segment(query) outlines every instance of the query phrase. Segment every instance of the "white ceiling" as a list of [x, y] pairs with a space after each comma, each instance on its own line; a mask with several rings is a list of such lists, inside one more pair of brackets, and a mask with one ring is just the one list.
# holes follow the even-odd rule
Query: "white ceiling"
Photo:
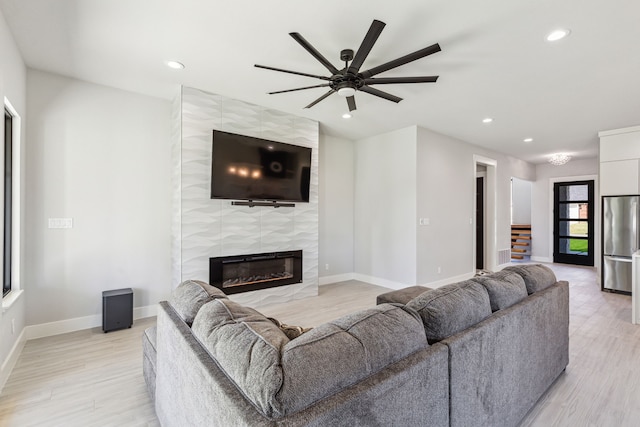
[[[577, 158], [597, 156], [598, 131], [640, 125], [640, 0], [538, 0], [516, 1], [494, 0], [326, 0], [321, 2], [296, 0], [107, 0], [0, 0], [0, 5], [28, 67], [39, 69], [109, 86], [169, 99], [174, 98], [182, 84], [317, 120], [325, 133], [355, 140], [414, 124], [535, 163], [543, 163], [552, 152], [566, 152]], [[355, 94], [358, 109], [349, 121], [340, 117], [348, 109], [344, 99], [335, 94], [310, 109], [302, 108], [327, 91], [323, 88], [269, 96], [267, 92], [323, 83], [314, 79], [255, 68], [255, 63], [313, 74], [329, 75], [328, 71], [287, 34], [298, 32], [340, 69], [339, 51], [346, 48], [357, 50], [373, 19], [378, 19], [388, 24], [361, 69], [367, 69], [438, 42], [443, 51], [378, 76], [440, 75], [437, 83], [377, 86], [405, 99], [397, 104], [362, 93]], [[547, 33], [558, 27], [570, 27], [571, 36], [553, 44], [544, 40]], [[171, 70], [163, 64], [171, 58], [185, 63], [186, 70]], [[482, 124], [484, 117], [495, 118], [492, 124]], [[522, 141], [528, 137], [535, 139], [530, 144]]]

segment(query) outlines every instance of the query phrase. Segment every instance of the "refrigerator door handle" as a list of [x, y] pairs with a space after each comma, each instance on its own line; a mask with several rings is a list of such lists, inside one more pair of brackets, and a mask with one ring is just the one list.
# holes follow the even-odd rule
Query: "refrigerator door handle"
[[[637, 203], [635, 199], [634, 198], [631, 202], [632, 220], [632, 234], [633, 236], [638, 236], [637, 224], [638, 216], [638, 207]], [[631, 254], [635, 253], [637, 250], [637, 237], [636, 238], [636, 242], [632, 242], [631, 247]]]
[[609, 256], [605, 256], [605, 258], [611, 260], [611, 261], [624, 262], [632, 263], [632, 258], [621, 257]]

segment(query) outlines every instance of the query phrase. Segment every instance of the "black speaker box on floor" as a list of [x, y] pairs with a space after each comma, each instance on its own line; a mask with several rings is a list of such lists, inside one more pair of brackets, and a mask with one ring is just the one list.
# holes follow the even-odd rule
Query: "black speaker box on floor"
[[107, 332], [131, 327], [133, 323], [133, 292], [131, 288], [124, 288], [115, 290], [103, 291], [103, 317], [102, 328], [105, 333]]

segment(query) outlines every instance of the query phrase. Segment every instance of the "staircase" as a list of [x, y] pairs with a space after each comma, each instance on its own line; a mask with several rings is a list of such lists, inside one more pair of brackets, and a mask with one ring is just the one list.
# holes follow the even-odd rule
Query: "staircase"
[[511, 259], [522, 260], [526, 256], [530, 256], [531, 254], [530, 250], [531, 246], [531, 224], [513, 224], [511, 227]]

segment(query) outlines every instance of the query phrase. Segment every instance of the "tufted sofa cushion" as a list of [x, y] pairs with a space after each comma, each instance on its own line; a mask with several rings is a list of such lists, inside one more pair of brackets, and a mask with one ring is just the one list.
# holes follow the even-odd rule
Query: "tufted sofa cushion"
[[226, 374], [238, 387], [265, 415], [277, 418], [300, 411], [316, 402], [366, 378], [393, 363], [415, 352], [428, 346], [420, 318], [415, 312], [400, 306], [385, 304], [366, 310], [354, 313], [317, 327], [290, 341], [276, 324], [255, 310], [242, 306], [227, 299], [218, 299], [202, 306], [193, 323], [192, 331]]
[[403, 307], [389, 304], [382, 304], [373, 308], [354, 313], [317, 327], [287, 344], [282, 355], [282, 366], [284, 373], [284, 382], [278, 396], [288, 414], [305, 408], [317, 401], [360, 381], [415, 352], [428, 346], [423, 328], [419, 316], [411, 310]]
[[416, 311], [420, 316], [424, 325], [428, 342], [432, 344], [457, 333], [483, 320], [492, 313], [489, 296], [484, 286], [477, 282], [470, 280], [444, 286], [422, 294], [407, 303], [407, 307]]
[[507, 267], [502, 271], [509, 271], [517, 273], [523, 278], [529, 295], [547, 288], [557, 282], [556, 276], [550, 268], [540, 264], [527, 264]]
[[219, 289], [201, 281], [195, 280], [186, 280], [179, 284], [173, 292], [169, 300], [174, 309], [187, 324], [191, 326], [197, 313], [204, 304], [218, 298], [227, 298], [225, 294]]
[[499, 272], [470, 279], [483, 285], [486, 289], [488, 293], [492, 310], [493, 312], [510, 307], [526, 298], [528, 294], [524, 279], [517, 273], [503, 270]]
[[280, 359], [282, 349], [290, 340], [276, 324], [254, 309], [243, 306], [228, 299], [216, 299], [204, 305], [197, 314], [192, 326], [193, 333], [208, 351], [227, 375], [251, 401], [267, 415], [277, 417], [282, 415], [281, 406], [276, 399], [276, 394], [282, 385], [283, 375]]

